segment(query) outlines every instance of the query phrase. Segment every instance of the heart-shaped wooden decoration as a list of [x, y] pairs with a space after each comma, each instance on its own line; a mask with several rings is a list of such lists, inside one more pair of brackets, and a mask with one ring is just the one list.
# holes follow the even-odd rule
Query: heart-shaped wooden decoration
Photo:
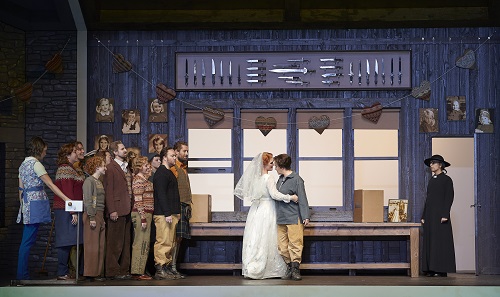
[[62, 57], [61, 56], [59, 53], [56, 53], [52, 58], [52, 59], [47, 62], [45, 66], [45, 67], [48, 72], [55, 73], [62, 73], [63, 71]]
[[176, 94], [177, 93], [173, 90], [167, 87], [162, 83], [158, 83], [156, 87], [156, 91], [157, 97], [161, 103], [166, 103], [171, 100], [175, 98]]
[[462, 68], [471, 69], [475, 67], [475, 61], [476, 63], [475, 55], [474, 51], [470, 49], [467, 49], [462, 56], [457, 59], [455, 65], [458, 67]]
[[214, 108], [210, 106], [207, 106], [203, 108], [203, 113], [205, 122], [206, 122], [211, 129], [214, 126], [219, 122], [224, 119], [225, 113], [222, 109], [220, 109]]
[[419, 87], [416, 87], [412, 89], [411, 95], [416, 98], [424, 100], [429, 101], [431, 94], [430, 82], [426, 80], [424, 80], [420, 85]]
[[19, 88], [14, 90], [13, 91], [12, 93], [19, 99], [24, 102], [25, 102], [29, 101], [32, 95], [33, 90], [33, 86], [32, 83], [28, 82]]
[[375, 123], [377, 123], [381, 116], [383, 107], [382, 106], [379, 102], [374, 103], [371, 107], [365, 108], [361, 111], [362, 116], [367, 119]]
[[329, 127], [330, 123], [330, 118], [326, 115], [322, 115], [319, 117], [314, 116], [309, 119], [309, 127], [316, 130], [320, 135], [324, 132], [325, 129]]
[[265, 117], [260, 116], [256, 118], [255, 122], [256, 126], [261, 132], [264, 136], [267, 136], [268, 133], [277, 126], [277, 122], [275, 118], [273, 117], [269, 117], [265, 118]]
[[113, 73], [121, 73], [130, 71], [132, 68], [132, 64], [123, 57], [123, 55], [119, 54], [115, 54], [112, 66], [113, 70]]

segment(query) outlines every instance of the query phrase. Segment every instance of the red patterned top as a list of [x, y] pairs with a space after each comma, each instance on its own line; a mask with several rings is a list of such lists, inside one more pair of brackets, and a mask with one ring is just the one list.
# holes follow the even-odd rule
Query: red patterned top
[[153, 183], [148, 180], [140, 175], [135, 175], [133, 179], [132, 188], [133, 193], [134, 197], [134, 201], [132, 211], [138, 212], [141, 217], [141, 223], [146, 223], [145, 213], [153, 213], [154, 209]]
[[[85, 176], [79, 173], [69, 164], [62, 164], [57, 169], [54, 183], [66, 196], [72, 200], [83, 200], [83, 184], [85, 180]], [[65, 209], [65, 203], [63, 199], [58, 196], [54, 194], [53, 209]]]

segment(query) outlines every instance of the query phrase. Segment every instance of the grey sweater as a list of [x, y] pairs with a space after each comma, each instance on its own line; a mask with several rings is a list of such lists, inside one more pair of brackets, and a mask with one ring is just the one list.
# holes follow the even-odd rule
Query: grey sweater
[[285, 178], [282, 174], [277, 181], [277, 189], [282, 193], [291, 195], [296, 194], [298, 197], [298, 203], [291, 202], [287, 203], [280, 201], [276, 201], [277, 220], [277, 224], [297, 224], [299, 219], [302, 223], [306, 219], [310, 219], [310, 214], [307, 196], [305, 190], [304, 180], [295, 172], [293, 172]]

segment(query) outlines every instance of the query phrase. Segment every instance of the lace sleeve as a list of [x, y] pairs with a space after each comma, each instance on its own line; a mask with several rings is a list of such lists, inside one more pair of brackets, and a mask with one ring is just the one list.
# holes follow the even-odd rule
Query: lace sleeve
[[273, 176], [269, 175], [267, 179], [266, 186], [271, 198], [275, 200], [284, 201], [282, 202], [289, 203], [290, 201], [290, 195], [279, 192], [276, 187], [276, 183]]

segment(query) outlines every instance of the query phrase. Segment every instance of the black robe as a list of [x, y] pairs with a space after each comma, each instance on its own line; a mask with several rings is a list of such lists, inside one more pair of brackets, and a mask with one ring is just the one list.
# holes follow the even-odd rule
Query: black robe
[[[447, 174], [442, 173], [432, 177], [429, 182], [427, 189], [427, 196], [422, 217], [424, 219], [423, 230], [422, 270], [425, 272], [456, 272], [455, 254], [450, 211], [454, 197], [453, 181]], [[449, 220], [441, 224], [441, 218], [446, 218]]]

